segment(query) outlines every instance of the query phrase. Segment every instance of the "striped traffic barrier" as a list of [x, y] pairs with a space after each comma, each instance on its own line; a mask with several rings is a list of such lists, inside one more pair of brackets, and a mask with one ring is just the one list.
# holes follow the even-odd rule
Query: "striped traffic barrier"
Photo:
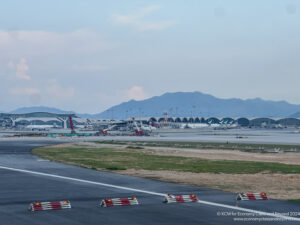
[[164, 204], [165, 203], [176, 203], [174, 202], [180, 203], [193, 202], [197, 202], [199, 201], [196, 195], [192, 194], [186, 195], [173, 195], [169, 194], [165, 196]]
[[267, 193], [261, 192], [259, 193], [239, 193], [237, 196], [236, 200], [268, 200], [268, 198], [266, 194]]
[[136, 197], [134, 195], [133, 197], [125, 198], [107, 198], [102, 200], [100, 204], [100, 206], [104, 207], [119, 206], [125, 206], [138, 205], [139, 203]]
[[71, 207], [70, 201], [62, 200], [64, 201], [59, 201], [45, 202], [41, 202], [37, 201], [30, 204], [29, 209], [29, 210], [34, 211], [52, 210], [68, 209], [72, 208]]

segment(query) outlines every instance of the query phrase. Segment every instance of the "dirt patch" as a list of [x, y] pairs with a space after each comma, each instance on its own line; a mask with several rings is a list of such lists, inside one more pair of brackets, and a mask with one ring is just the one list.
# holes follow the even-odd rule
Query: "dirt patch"
[[123, 149], [127, 147], [126, 145], [109, 144], [106, 144], [91, 142], [80, 142], [76, 143], [73, 143], [74, 146], [86, 146], [96, 148], [114, 148]]
[[119, 171], [118, 173], [140, 177], [185, 184], [193, 185], [239, 193], [237, 192], [266, 192], [270, 198], [286, 200], [287, 199], [300, 199], [300, 175], [290, 174], [266, 174], [262, 173], [256, 174], [222, 174], [200, 173], [165, 171], [131, 170]]
[[155, 154], [162, 155], [178, 156], [187, 157], [193, 157], [214, 160], [232, 160], [245, 161], [268, 162], [275, 162], [287, 164], [291, 164], [300, 165], [300, 153], [254, 153], [244, 152], [237, 150], [222, 150], [212, 149], [208, 150], [196, 149], [183, 149], [155, 147], [146, 148], [155, 152]]
[[[79, 147], [81, 143], [80, 144], [74, 143], [66, 143], [62, 144], [52, 145], [49, 147], [54, 148], [60, 148], [75, 147]], [[48, 147], [47, 145], [46, 147]]]
[[[202, 149], [196, 149], [161, 147], [148, 147], [144, 146], [140, 151], [145, 152], [150, 152], [157, 155], [168, 156], [174, 156], [189, 157], [206, 159], [213, 160], [229, 160], [244, 161], [267, 162], [274, 162], [288, 164], [300, 165], [300, 153], [261, 153], [245, 152], [237, 150], [229, 150], [207, 149], [208, 150]], [[116, 148], [123, 149], [127, 147], [126, 145], [122, 145], [106, 144], [90, 142], [83, 142], [76, 145], [83, 145], [93, 147], [99, 147]]]

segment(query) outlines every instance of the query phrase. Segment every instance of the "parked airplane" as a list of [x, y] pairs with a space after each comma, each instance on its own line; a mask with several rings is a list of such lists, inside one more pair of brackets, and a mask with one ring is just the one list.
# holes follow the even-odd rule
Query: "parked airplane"
[[52, 128], [54, 128], [54, 126], [52, 125], [29, 125], [25, 127], [27, 128], [25, 129], [38, 130], [48, 130]]
[[181, 124], [180, 128], [188, 128], [197, 129], [202, 128], [206, 128], [210, 125], [203, 123], [198, 123], [200, 124], [194, 123], [196, 124], [190, 123], [186, 123], [188, 124]]
[[141, 125], [141, 129], [146, 131], [150, 131], [150, 132], [157, 129], [156, 127], [152, 126], [148, 125], [150, 126], [146, 125]]

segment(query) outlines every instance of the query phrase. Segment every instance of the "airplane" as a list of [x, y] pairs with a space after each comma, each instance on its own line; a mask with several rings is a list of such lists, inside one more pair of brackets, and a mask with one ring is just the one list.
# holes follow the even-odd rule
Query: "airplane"
[[189, 123], [191, 124], [183, 124], [179, 127], [182, 128], [190, 128], [194, 129], [205, 128], [209, 126], [208, 124], [202, 123], [197, 124], [193, 124]]
[[52, 125], [28, 125], [24, 128], [34, 130], [48, 130], [52, 128], [54, 128], [54, 126]]
[[141, 129], [146, 131], [150, 131], [150, 132], [157, 129], [155, 126], [148, 125], [150, 126], [141, 125]]
[[139, 128], [144, 131], [147, 131], [152, 132], [152, 130], [156, 130], [157, 128], [155, 126], [147, 125], [143, 124], [140, 120], [139, 125], [139, 127], [137, 123], [136, 125], [135, 123], [136, 129], [140, 129]]

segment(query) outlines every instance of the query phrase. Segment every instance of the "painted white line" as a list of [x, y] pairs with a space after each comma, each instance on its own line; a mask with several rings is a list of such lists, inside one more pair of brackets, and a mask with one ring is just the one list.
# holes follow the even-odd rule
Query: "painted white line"
[[38, 162], [49, 162], [49, 160], [43, 159], [37, 159]]
[[154, 192], [138, 189], [131, 188], [115, 185], [105, 183], [97, 182], [86, 180], [69, 177], [52, 174], [45, 173], [27, 170], [20, 169], [7, 167], [3, 166], [0, 166], [0, 169], [4, 169], [14, 171], [32, 174], [57, 178], [74, 181], [87, 183], [97, 185], [109, 187], [126, 190], [135, 192], [139, 192], [148, 194], [161, 196], [165, 196], [166, 194]]
[[[27, 170], [8, 167], [2, 166], [0, 166], [0, 169], [4, 169], [14, 171], [44, 176], [62, 179], [80, 182], [109, 187], [130, 191], [143, 193], [152, 195], [161, 196], [166, 196], [166, 194], [164, 193], [153, 192], [140, 189], [126, 187], [98, 182], [86, 180], [75, 178], [57, 175]], [[266, 216], [280, 218], [287, 220], [294, 221], [300, 221], [300, 218], [298, 218], [276, 214], [261, 211], [244, 208], [233, 206], [217, 203], [207, 201], [199, 200], [198, 203], [214, 206], [230, 209], [249, 212], [250, 213], [259, 214], [257, 215]]]

